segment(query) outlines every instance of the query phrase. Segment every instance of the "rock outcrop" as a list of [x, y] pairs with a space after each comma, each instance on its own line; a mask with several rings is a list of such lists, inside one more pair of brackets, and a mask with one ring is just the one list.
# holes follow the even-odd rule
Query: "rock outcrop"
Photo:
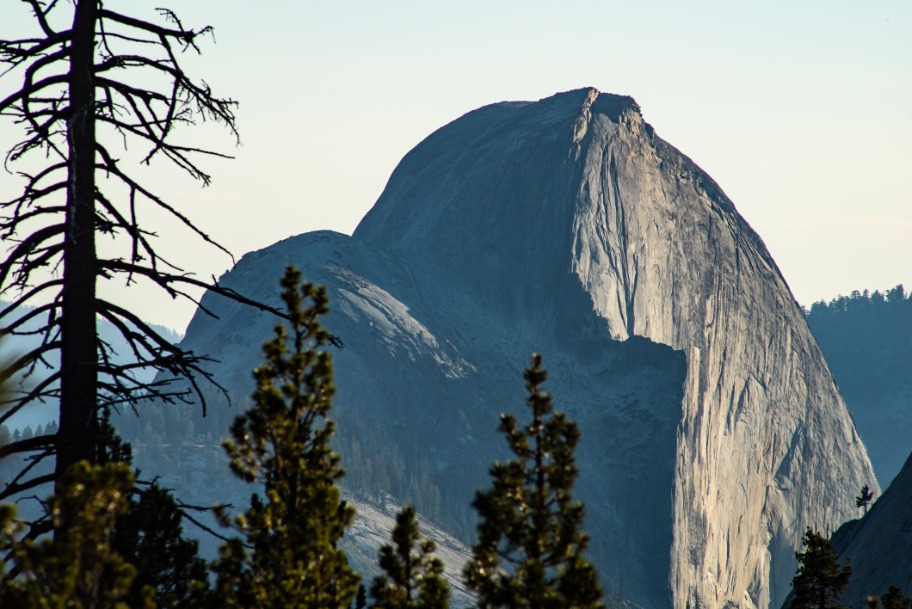
[[865, 606], [868, 596], [880, 596], [886, 593], [891, 585], [899, 586], [908, 596], [912, 589], [912, 537], [912, 458], [910, 457], [888, 488], [876, 501], [864, 517], [847, 523], [838, 529], [831, 539], [841, 563], [849, 561], [852, 567], [852, 577], [840, 600], [841, 605], [855, 607]]
[[[717, 185], [689, 159], [654, 134], [632, 99], [584, 88], [532, 103], [499, 103], [471, 112], [429, 136], [402, 160], [376, 204], [350, 238], [330, 231], [301, 235], [244, 257], [220, 282], [246, 294], [272, 300], [283, 265], [293, 263], [330, 290], [332, 312], [326, 323], [346, 344], [335, 356], [339, 404], [395, 443], [405, 458], [431, 458], [434, 478], [452, 502], [467, 505], [493, 459], [503, 456], [503, 441], [495, 432], [499, 411], [522, 411], [522, 370], [531, 351], [543, 352], [556, 405], [581, 424], [579, 496], [586, 502], [593, 557], [611, 594], [650, 609], [693, 606], [754, 608], [779, 607], [787, 594], [804, 526], [834, 527], [853, 515], [853, 495], [874, 477], [866, 453], [800, 310], [765, 246]], [[219, 320], [197, 313], [182, 345], [222, 361], [215, 377], [240, 395], [249, 393], [248, 370], [260, 360], [257, 345], [269, 335], [273, 319], [207, 293], [202, 304], [220, 316]]]

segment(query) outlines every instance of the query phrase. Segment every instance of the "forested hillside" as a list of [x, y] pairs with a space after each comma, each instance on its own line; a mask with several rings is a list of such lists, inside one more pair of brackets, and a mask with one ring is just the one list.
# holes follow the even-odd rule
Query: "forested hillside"
[[828, 303], [821, 301], [813, 304], [808, 312], [808, 323], [851, 411], [857, 427], [865, 443], [880, 484], [886, 488], [902, 466], [912, 449], [912, 301], [901, 284], [885, 292], [854, 291], [850, 296], [839, 296]]

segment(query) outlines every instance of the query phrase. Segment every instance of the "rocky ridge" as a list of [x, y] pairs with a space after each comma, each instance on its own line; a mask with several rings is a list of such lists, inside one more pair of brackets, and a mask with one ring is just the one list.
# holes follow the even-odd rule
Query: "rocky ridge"
[[907, 594], [912, 590], [912, 565], [908, 558], [912, 552], [912, 513], [909, 508], [912, 503], [912, 458], [909, 458], [888, 488], [876, 501], [863, 518], [846, 523], [838, 529], [831, 540], [842, 564], [847, 561], [852, 565], [852, 577], [840, 600], [845, 606], [860, 607], [865, 605], [869, 596], [882, 596], [892, 584], [898, 586]]
[[[854, 492], [874, 477], [863, 446], [801, 312], [765, 246], [710, 177], [652, 131], [632, 99], [583, 88], [532, 103], [498, 103], [470, 113], [432, 134], [402, 159], [382, 195], [351, 237], [329, 232], [304, 234], [248, 255], [219, 281], [226, 286], [270, 301], [285, 263], [297, 264], [309, 279], [328, 285], [333, 311], [326, 323], [346, 344], [335, 356], [339, 404], [394, 439], [406, 456], [432, 455], [436, 477], [454, 502], [468, 503], [492, 459], [503, 456], [502, 442], [494, 432], [499, 411], [521, 412], [523, 395], [520, 373], [531, 351], [543, 352], [556, 405], [582, 424], [579, 495], [587, 503], [593, 557], [611, 594], [643, 607], [779, 607], [787, 594], [804, 526], [831, 527], [852, 516]], [[196, 314], [182, 345], [221, 360], [216, 377], [246, 395], [247, 375], [274, 320], [207, 294], [203, 302], [219, 319]]]

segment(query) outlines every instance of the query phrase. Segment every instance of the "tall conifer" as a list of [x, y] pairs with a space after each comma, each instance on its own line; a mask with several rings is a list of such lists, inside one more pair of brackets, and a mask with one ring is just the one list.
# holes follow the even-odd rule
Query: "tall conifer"
[[842, 592], [848, 584], [852, 571], [850, 565], [839, 566], [837, 556], [829, 539], [807, 527], [803, 540], [805, 551], [794, 553], [800, 565], [792, 583], [794, 593], [791, 604], [791, 609], [835, 609], [843, 607], [837, 603]]
[[582, 531], [583, 505], [571, 497], [577, 471], [573, 452], [579, 440], [579, 428], [562, 413], [552, 413], [551, 397], [540, 388], [546, 377], [541, 356], [534, 353], [531, 366], [525, 371], [532, 421], [524, 427], [519, 426], [514, 416], [502, 413], [500, 428], [516, 458], [505, 463], [495, 463], [490, 471], [494, 483], [490, 489], [478, 492], [473, 504], [479, 515], [478, 540], [473, 549], [473, 557], [465, 567], [464, 574], [469, 587], [477, 593], [479, 608], [531, 608], [594, 609], [603, 607], [602, 594], [594, 567], [583, 557], [589, 539]]
[[326, 290], [308, 283], [301, 284], [301, 272], [289, 266], [280, 284], [291, 330], [278, 324], [275, 337], [263, 345], [266, 363], [255, 370], [256, 388], [251, 409], [236, 418], [225, 446], [234, 473], [247, 482], [263, 481], [264, 497], [253, 495], [249, 509], [231, 522], [243, 536], [223, 545], [216, 567], [219, 602], [220, 606], [265, 609], [346, 609], [355, 596], [359, 578], [349, 567], [345, 554], [335, 546], [354, 518], [354, 510], [342, 500], [337, 483], [344, 474], [338, 457], [329, 446], [335, 427], [327, 417], [334, 392], [330, 355], [325, 348], [331, 337], [317, 319], [328, 312]]

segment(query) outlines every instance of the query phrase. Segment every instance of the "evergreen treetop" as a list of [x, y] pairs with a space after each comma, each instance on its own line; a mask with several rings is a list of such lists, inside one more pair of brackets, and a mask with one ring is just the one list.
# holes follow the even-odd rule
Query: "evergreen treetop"
[[859, 496], [855, 497], [856, 507], [863, 508], [866, 515], [868, 506], [873, 499], [873, 492], [871, 492], [868, 485], [864, 485], [861, 490]]
[[253, 495], [250, 508], [231, 523], [243, 536], [223, 545], [216, 567], [218, 596], [223, 607], [256, 607], [260, 609], [347, 608], [356, 594], [359, 577], [350, 569], [345, 554], [336, 545], [354, 518], [354, 510], [342, 500], [337, 483], [343, 475], [339, 457], [329, 448], [334, 424], [327, 418], [334, 392], [330, 355], [325, 349], [330, 336], [317, 319], [328, 312], [326, 290], [309, 283], [301, 284], [301, 272], [289, 266], [282, 280], [282, 296], [290, 323], [290, 331], [283, 325], [276, 326], [275, 337], [263, 345], [266, 363], [255, 370], [256, 388], [251, 409], [236, 418], [225, 446], [234, 473], [247, 482], [264, 481], [264, 498]]
[[385, 573], [375, 578], [371, 587], [371, 595], [375, 601], [373, 607], [377, 609], [444, 609], [448, 608], [449, 588], [443, 577], [443, 563], [433, 555], [436, 546], [431, 539], [421, 538], [414, 506], [407, 506], [398, 513], [392, 536], [393, 545], [384, 545], [379, 552], [379, 566]]
[[838, 558], [829, 540], [808, 527], [803, 538], [804, 552], [796, 552], [795, 555], [799, 563], [798, 571], [792, 581], [794, 595], [791, 604], [791, 609], [835, 609], [843, 606], [836, 604], [842, 592], [848, 584], [852, 570], [849, 564], [839, 567]]
[[468, 586], [477, 593], [479, 608], [503, 608], [603, 608], [602, 594], [595, 569], [583, 556], [589, 538], [582, 532], [583, 505], [571, 496], [577, 474], [574, 451], [579, 439], [579, 428], [562, 413], [552, 413], [551, 397], [540, 388], [547, 376], [540, 355], [534, 354], [525, 375], [532, 421], [521, 428], [513, 415], [502, 414], [500, 428], [516, 458], [505, 463], [495, 463], [490, 470], [493, 484], [491, 488], [477, 493], [473, 504], [479, 515], [478, 540], [473, 549], [473, 557], [465, 567], [464, 573]]
[[895, 585], [891, 585], [886, 593], [881, 598], [883, 609], [909, 609], [912, 604], [912, 598], [904, 595], [901, 589]]

